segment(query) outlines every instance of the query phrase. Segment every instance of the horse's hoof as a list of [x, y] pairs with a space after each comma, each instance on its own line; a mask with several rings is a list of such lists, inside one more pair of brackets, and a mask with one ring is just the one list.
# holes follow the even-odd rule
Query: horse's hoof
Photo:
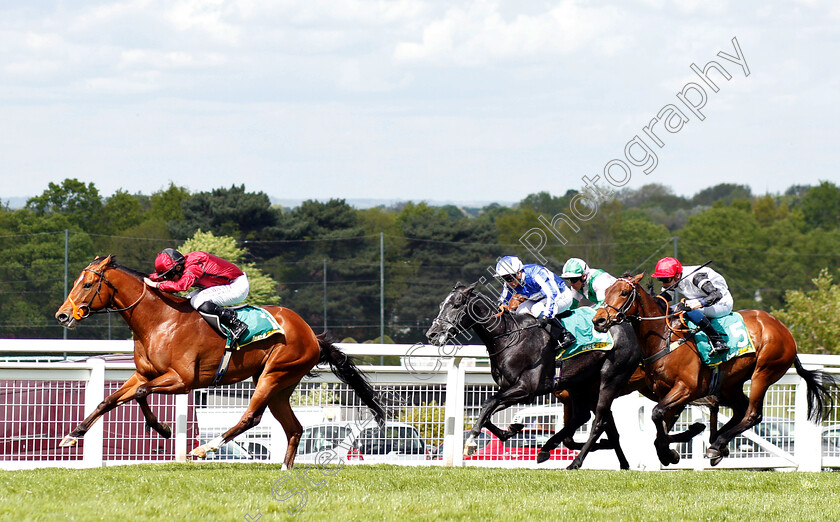
[[168, 439], [171, 438], [172, 432], [170, 424], [165, 422], [163, 423], [159, 423], [159, 429], [155, 431], [157, 431], [161, 437]]
[[511, 435], [512, 436], [517, 434], [523, 430], [524, 429], [524, 425], [520, 423], [513, 423], [515, 424], [510, 424], [508, 428], [508, 431]]
[[538, 452], [536, 460], [538, 464], [546, 461], [550, 459], [550, 453], [551, 452], [542, 450]]
[[190, 452], [190, 456], [194, 457], [195, 458], [202, 459], [206, 458], [207, 454], [207, 453], [203, 446], [201, 446], [194, 449]]
[[466, 457], [470, 456], [476, 452], [477, 448], [477, 444], [473, 443], [475, 444], [465, 444], [464, 449], [463, 455]]
[[723, 449], [725, 450], [720, 450], [713, 446], [710, 446], [705, 453], [705, 457], [709, 458], [712, 466], [715, 466], [720, 463], [724, 456], [728, 455], [728, 448]]
[[675, 464], [679, 463], [680, 459], [679, 453], [675, 450], [672, 449], [670, 453], [671, 453], [670, 464]]
[[569, 470], [576, 470], [580, 468], [582, 464], [578, 458], [575, 458], [572, 462], [566, 469]]
[[69, 435], [65, 436], [59, 444], [59, 447], [64, 448], [75, 446], [79, 440], [75, 437], [73, 437]]

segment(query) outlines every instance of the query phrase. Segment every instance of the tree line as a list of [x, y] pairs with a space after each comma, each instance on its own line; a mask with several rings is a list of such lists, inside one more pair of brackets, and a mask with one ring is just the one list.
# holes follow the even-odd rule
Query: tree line
[[[513, 254], [530, 263], [536, 260], [519, 239], [544, 219], [566, 211], [578, 192], [531, 194], [510, 208], [496, 204], [477, 209], [412, 202], [366, 209], [354, 208], [341, 199], [304, 202], [295, 209], [272, 205], [268, 195], [236, 186], [194, 193], [172, 184], [150, 195], [117, 192], [104, 198], [94, 184], [66, 178], [62, 183], [50, 183], [41, 195], [29, 199], [24, 209], [0, 208], [0, 338], [60, 338], [65, 335], [52, 316], [64, 298], [65, 253], [68, 259], [69, 285], [96, 255], [114, 254], [124, 266], [151, 272], [154, 255], [164, 247], [195, 248], [209, 242], [267, 278], [260, 281], [260, 300], [278, 302], [297, 311], [317, 330], [325, 326], [341, 339], [380, 341], [381, 294], [384, 290], [384, 342], [421, 342], [441, 300], [456, 282], [472, 282], [484, 277], [491, 293], [494, 285], [488, 271], [499, 256]], [[794, 185], [781, 194], [754, 195], [746, 185], [720, 184], [684, 198], [661, 184], [619, 191], [613, 199], [601, 203], [594, 217], [549, 242], [541, 252], [550, 268], [558, 272], [568, 257], [579, 257], [614, 274], [651, 272], [658, 258], [675, 253], [685, 265], [709, 262], [727, 278], [738, 308], [758, 308], [780, 313], [792, 328], [803, 350], [840, 353], [837, 336], [808, 322], [819, 318], [838, 324], [831, 314], [840, 302], [836, 279], [840, 265], [840, 187], [827, 181], [811, 186]], [[93, 316], [66, 336], [73, 338], [128, 338], [130, 333], [119, 317]]]

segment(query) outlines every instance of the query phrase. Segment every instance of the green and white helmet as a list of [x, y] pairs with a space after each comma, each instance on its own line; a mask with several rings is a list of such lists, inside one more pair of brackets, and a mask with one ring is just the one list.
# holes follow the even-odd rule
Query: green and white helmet
[[571, 258], [564, 264], [561, 278], [583, 278], [589, 273], [589, 267], [582, 259], [576, 258]]

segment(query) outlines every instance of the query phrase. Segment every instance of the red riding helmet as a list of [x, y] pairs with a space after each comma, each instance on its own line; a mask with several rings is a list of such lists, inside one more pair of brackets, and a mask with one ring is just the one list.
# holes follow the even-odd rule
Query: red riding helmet
[[654, 273], [652, 275], [653, 278], [668, 278], [673, 277], [682, 272], [682, 265], [678, 260], [672, 257], [666, 257], [659, 260], [656, 265]]
[[174, 248], [166, 248], [157, 255], [154, 263], [156, 272], [161, 279], [165, 279], [170, 277], [183, 270], [185, 263], [185, 259], [183, 255]]

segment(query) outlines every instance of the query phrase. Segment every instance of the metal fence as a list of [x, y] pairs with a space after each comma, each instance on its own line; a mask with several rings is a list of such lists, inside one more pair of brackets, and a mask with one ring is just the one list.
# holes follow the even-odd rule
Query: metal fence
[[[387, 406], [390, 416], [385, 430], [378, 430], [354, 393], [325, 368], [315, 368], [316, 378], [304, 380], [292, 398], [294, 408], [305, 429], [296, 461], [315, 462], [324, 450], [350, 463], [396, 463], [409, 465], [488, 466], [557, 468], [567, 466], [574, 453], [562, 448], [554, 451], [550, 460], [537, 466], [534, 456], [544, 441], [562, 425], [562, 407], [551, 396], [539, 397], [534, 404], [509, 408], [493, 415], [493, 422], [503, 428], [514, 421], [526, 425], [522, 434], [504, 443], [484, 433], [474, 456], [463, 457], [464, 431], [472, 425], [484, 401], [497, 391], [486, 364], [484, 347], [464, 346], [455, 354], [443, 355], [431, 346], [344, 344], [341, 349], [354, 356], [401, 355], [403, 366], [362, 366]], [[172, 425], [173, 436], [169, 440], [146, 430], [140, 409], [133, 401], [108, 413], [72, 448], [58, 448], [58, 443], [106, 396], [114, 391], [133, 371], [130, 341], [1, 341], [0, 354], [17, 354], [0, 360], [0, 468], [13, 469], [51, 466], [84, 467], [141, 462], [185, 460], [190, 449], [223, 433], [237, 422], [247, 405], [254, 387], [250, 381], [173, 396], [151, 395], [148, 402], [161, 421]], [[792, 370], [770, 389], [765, 400], [764, 422], [733, 441], [719, 468], [794, 469], [812, 471], [840, 467], [840, 406], [836, 405], [821, 427], [807, 422], [805, 385]], [[661, 469], [652, 444], [655, 430], [649, 418], [654, 404], [638, 395], [620, 397], [612, 407], [625, 451], [633, 469]], [[260, 423], [208, 459], [282, 462], [287, 440], [279, 423], [267, 412]], [[706, 469], [710, 462], [702, 457], [709, 440], [703, 435], [677, 447], [682, 461], [670, 469]], [[840, 374], [840, 356], [800, 355], [805, 366]], [[589, 455], [583, 467], [617, 470], [618, 462], [612, 452], [600, 451]], [[708, 422], [708, 410], [690, 406], [674, 428], [682, 430], [695, 421]], [[588, 433], [588, 425], [577, 432], [576, 440], [584, 441]], [[722, 408], [720, 422], [726, 421], [730, 412]]]

